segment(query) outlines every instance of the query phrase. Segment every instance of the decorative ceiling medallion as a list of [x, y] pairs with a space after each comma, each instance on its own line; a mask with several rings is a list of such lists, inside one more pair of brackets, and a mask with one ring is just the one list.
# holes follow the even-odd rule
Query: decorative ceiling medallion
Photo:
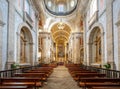
[[59, 22], [57, 26], [59, 30], [63, 30], [65, 26], [65, 24], [61, 22], [60, 23]]

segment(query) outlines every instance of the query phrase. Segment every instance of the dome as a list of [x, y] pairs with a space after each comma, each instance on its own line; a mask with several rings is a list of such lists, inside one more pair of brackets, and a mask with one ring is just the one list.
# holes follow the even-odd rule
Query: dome
[[51, 13], [55, 15], [62, 16], [70, 14], [76, 9], [78, 0], [44, 0], [45, 6], [47, 10]]

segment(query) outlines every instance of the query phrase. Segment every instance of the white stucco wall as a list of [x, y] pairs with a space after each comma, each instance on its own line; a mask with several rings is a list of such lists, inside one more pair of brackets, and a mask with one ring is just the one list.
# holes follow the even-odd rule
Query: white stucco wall
[[103, 37], [104, 35], [103, 39], [104, 37], [104, 41], [103, 48], [104, 46], [103, 50], [104, 49], [103, 62], [106, 62], [107, 60], [107, 50], [106, 52], [107, 48], [107, 44], [106, 31], [107, 33], [106, 28], [106, 12], [105, 12], [99, 17], [99, 21], [97, 22], [101, 23], [101, 24], [103, 28], [102, 31], [103, 29], [103, 33], [101, 33], [102, 35]]
[[[6, 64], [7, 56], [7, 43], [8, 45], [7, 40], [7, 33], [8, 29], [7, 31], [8, 23], [8, 2], [5, 0], [0, 0], [0, 8], [2, 12], [3, 18], [2, 19], [5, 24], [2, 28], [3, 33], [2, 37], [3, 35], [2, 39], [3, 37], [2, 41], [3, 39], [2, 44], [2, 69], [4, 69]], [[1, 38], [0, 37], [0, 39], [1, 39]]]
[[[119, 61], [118, 60], [120, 60], [120, 59], [118, 59], [118, 27], [117, 29], [116, 23], [118, 20], [118, 16], [120, 9], [120, 0], [114, 0], [113, 5], [113, 29], [114, 35], [113, 33], [114, 37], [114, 58], [116, 66], [117, 71], [118, 69], [118, 68], [119, 62], [118, 64]], [[120, 55], [120, 54], [119, 53], [119, 55]]]
[[[20, 31], [23, 26], [24, 28], [24, 26], [28, 28], [32, 36], [33, 44], [33, 58], [32, 58], [34, 63], [35, 59], [36, 61], [37, 55], [37, 51], [36, 53], [37, 49], [36, 51], [37, 47], [36, 48], [37, 44], [37, 32], [38, 28], [36, 27], [38, 27], [36, 23], [37, 23], [38, 19], [37, 21], [37, 18], [34, 19], [34, 23], [33, 28], [29, 28], [31, 27], [22, 19], [24, 19], [23, 14], [23, 10], [20, 10], [16, 5], [15, 8], [15, 34], [14, 32], [15, 38], [15, 56], [14, 54], [15, 58], [15, 61], [19, 60], [17, 58], [18, 55], [17, 50], [18, 50], [17, 47], [18, 49], [17, 45], [18, 47], [17, 42], [18, 41], [17, 38], [19, 37], [16, 37], [20, 35], [18, 34]], [[33, 8], [32, 5], [31, 8]], [[34, 13], [36, 12], [34, 11], [33, 11]], [[21, 25], [21, 28], [18, 28], [20, 27]]]
[[88, 8], [86, 16], [86, 20], [85, 23], [86, 21], [85, 25], [86, 23], [85, 27], [86, 33], [85, 32], [86, 36], [86, 42], [84, 46], [86, 46], [87, 61], [89, 64], [89, 47], [88, 44], [89, 46], [88, 42], [89, 44], [89, 39], [91, 32], [92, 31], [94, 27], [99, 27], [100, 28], [102, 33], [101, 32], [101, 36], [103, 36], [103, 49], [104, 53], [102, 59], [102, 61], [103, 63], [107, 61], [107, 50], [106, 52], [107, 47], [107, 43], [106, 39], [107, 41], [106, 36], [106, 2], [104, 2], [103, 7], [103, 8], [100, 7], [100, 3], [98, 2], [99, 3], [98, 6], [98, 21], [94, 22], [94, 23], [89, 30], [89, 22], [88, 24], [89, 20], [89, 10]]

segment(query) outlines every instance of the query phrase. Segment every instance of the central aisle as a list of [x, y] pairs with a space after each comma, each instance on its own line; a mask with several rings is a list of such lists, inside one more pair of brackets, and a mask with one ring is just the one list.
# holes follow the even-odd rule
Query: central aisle
[[77, 84], [72, 78], [68, 71], [68, 69], [64, 66], [59, 66], [56, 68], [54, 68], [54, 70], [50, 77], [49, 76], [48, 81], [46, 85], [45, 85], [41, 88], [39, 89], [80, 89], [79, 85], [78, 87]]

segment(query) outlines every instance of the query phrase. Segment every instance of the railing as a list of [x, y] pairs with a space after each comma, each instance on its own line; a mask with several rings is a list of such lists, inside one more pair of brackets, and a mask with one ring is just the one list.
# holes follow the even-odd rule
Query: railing
[[107, 69], [94, 67], [90, 66], [88, 66], [82, 65], [82, 68], [87, 69], [93, 71], [95, 71], [99, 73], [102, 73], [107, 74], [105, 75], [109, 78], [120, 78], [120, 71]]
[[13, 77], [14, 75], [14, 73], [21, 73], [25, 71], [37, 68], [39, 66], [31, 66], [29, 67], [19, 68], [7, 70], [0, 71], [0, 77]]

